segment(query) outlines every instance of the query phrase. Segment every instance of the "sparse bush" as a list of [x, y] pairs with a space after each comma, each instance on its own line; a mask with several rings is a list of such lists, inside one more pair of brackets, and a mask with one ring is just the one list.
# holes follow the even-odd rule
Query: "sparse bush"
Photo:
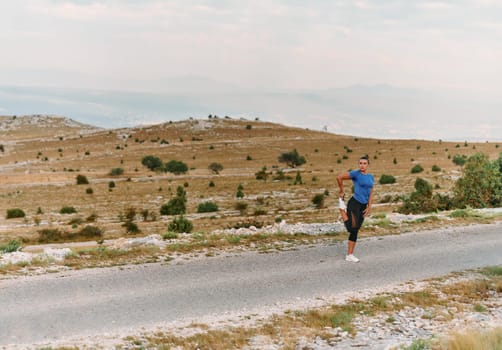
[[184, 218], [182, 214], [181, 216], [177, 217], [176, 216], [168, 226], [168, 230], [177, 233], [190, 233], [193, 229], [193, 225], [189, 220], [185, 218]]
[[223, 165], [219, 163], [215, 162], [212, 162], [208, 167], [213, 173], [218, 174], [219, 174], [219, 172], [223, 170]]
[[86, 194], [93, 194], [93, 189], [90, 187], [86, 189]]
[[247, 209], [248, 205], [246, 202], [239, 201], [235, 203], [234, 208], [239, 211], [241, 215], [244, 215]]
[[17, 218], [23, 218], [27, 215], [25, 213], [22, 209], [18, 208], [14, 208], [12, 209], [8, 209], [6, 215], [6, 219]]
[[286, 163], [288, 166], [293, 168], [306, 163], [306, 160], [304, 156], [300, 156], [300, 155], [296, 149], [292, 150], [294, 151], [284, 153], [282, 154], [278, 157], [278, 161], [282, 163]]
[[116, 185], [114, 181], [109, 181], [108, 186], [109, 189], [112, 189], [116, 187]]
[[61, 208], [59, 212], [61, 214], [70, 214], [77, 213], [77, 210], [72, 206], [65, 206]]
[[110, 170], [109, 175], [112, 176], [118, 176], [123, 175], [124, 171], [124, 169], [122, 168], [114, 168]]
[[121, 225], [126, 228], [126, 233], [135, 234], [140, 233], [141, 231], [136, 223], [131, 220], [128, 220]]
[[90, 215], [86, 218], [86, 222], [95, 222], [97, 220], [98, 216], [98, 215], [94, 213]]
[[89, 184], [89, 182], [86, 176], [84, 175], [78, 174], [76, 177], [76, 181], [77, 185], [88, 184]]
[[178, 234], [177, 233], [168, 231], [169, 232], [165, 232], [162, 236], [163, 239], [165, 240], [176, 239], [178, 238]]
[[266, 181], [269, 175], [269, 172], [267, 172], [267, 167], [265, 166], [263, 166], [261, 170], [255, 173], [255, 176], [256, 180], [262, 180]]
[[209, 201], [201, 203], [198, 206], [197, 213], [217, 212], [219, 209], [216, 203]]
[[394, 176], [385, 174], [382, 174], [379, 180], [379, 183], [383, 185], [384, 184], [394, 184], [396, 182], [396, 178]]
[[317, 194], [312, 198], [312, 202], [317, 209], [319, 209], [324, 208], [325, 204], [325, 195], [323, 194]]
[[258, 207], [256, 209], [255, 207], [254, 216], [256, 216], [267, 215], [267, 211], [264, 208]]
[[211, 187], [215, 187], [215, 184], [212, 180], [210, 181], [208, 186]]
[[424, 170], [422, 166], [419, 164], [415, 165], [411, 170], [412, 175], [413, 174], [422, 172]]
[[415, 182], [415, 187], [416, 191], [410, 194], [410, 196], [403, 199], [403, 205], [397, 210], [401, 213], [408, 214], [427, 213], [439, 210], [448, 210], [452, 208], [453, 204], [449, 196], [445, 195], [445, 196], [438, 194], [433, 195], [432, 184], [421, 178], [417, 178]]
[[78, 233], [79, 236], [87, 238], [93, 238], [102, 237], [103, 233], [102, 229], [99, 228], [99, 227], [91, 225], [87, 225], [81, 229]]
[[63, 240], [68, 234], [65, 232], [63, 232], [56, 228], [51, 228], [47, 229], [43, 229], [38, 231], [38, 236], [39, 234], [38, 241], [40, 243], [44, 243], [57, 242]]

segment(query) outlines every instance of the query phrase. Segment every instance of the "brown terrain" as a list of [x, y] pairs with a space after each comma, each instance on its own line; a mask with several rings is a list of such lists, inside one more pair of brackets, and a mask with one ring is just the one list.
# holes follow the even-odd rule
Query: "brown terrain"
[[[355, 168], [360, 155], [369, 154], [371, 161], [371, 171], [376, 179], [374, 213], [391, 212], [400, 204], [390, 200], [412, 192], [415, 179], [420, 176], [432, 183], [440, 193], [448, 193], [462, 169], [451, 161], [454, 155], [471, 155], [480, 151], [495, 160], [501, 151], [497, 143], [449, 142], [438, 140], [391, 140], [348, 136], [297, 128], [255, 120], [240, 120], [214, 117], [203, 120], [188, 120], [148, 126], [105, 130], [78, 123], [66, 118], [42, 116], [0, 117], [0, 184], [0, 243], [16, 238], [33, 239], [41, 228], [54, 227], [69, 231], [76, 229], [92, 216], [97, 217], [93, 223], [104, 230], [106, 239], [127, 236], [122, 220], [128, 209], [134, 208], [137, 213], [136, 221], [142, 235], [165, 232], [172, 217], [159, 215], [159, 208], [175, 195], [178, 186], [184, 186], [188, 198], [186, 217], [194, 224], [194, 232], [209, 232], [213, 230], [248, 225], [268, 225], [283, 219], [288, 222], [323, 223], [339, 220], [334, 200], [338, 193], [335, 175]], [[155, 173], [143, 166], [140, 161], [147, 155], [153, 155], [165, 161], [180, 160], [187, 164], [190, 170], [185, 174]], [[278, 161], [280, 155], [295, 149], [308, 161], [295, 170]], [[218, 204], [219, 212], [197, 214], [197, 206], [206, 200]], [[327, 191], [329, 195], [322, 209], [315, 208], [312, 202], [313, 195]], [[6, 210], [20, 207], [26, 214], [26, 218], [6, 219]], [[382, 174], [396, 176], [396, 184], [380, 185], [378, 180]], [[270, 174], [266, 181], [256, 179], [255, 174], [265, 166]], [[63, 206], [73, 206], [77, 214], [66, 215], [58, 213]], [[207, 168], [214, 161], [224, 166], [218, 175]], [[79, 174], [87, 176], [89, 184], [77, 185], [75, 177]], [[410, 169], [418, 163], [426, 170], [418, 174], [412, 174]], [[112, 168], [121, 168], [125, 171], [119, 176], [109, 175]], [[237, 201], [248, 203], [244, 211], [235, 210]], [[235, 196], [240, 183], [245, 197], [240, 200]], [[274, 180], [279, 169], [283, 169], [286, 179]], [[302, 184], [293, 184], [297, 172], [301, 174]], [[150, 213], [146, 220], [142, 219], [140, 213], [146, 209]], [[109, 181], [115, 181], [116, 187], [109, 188]], [[441, 171], [431, 171], [435, 164]], [[85, 192], [92, 187], [92, 194]]]

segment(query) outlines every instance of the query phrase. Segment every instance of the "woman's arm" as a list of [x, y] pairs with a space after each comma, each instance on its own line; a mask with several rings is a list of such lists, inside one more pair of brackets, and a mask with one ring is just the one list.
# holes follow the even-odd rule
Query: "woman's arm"
[[347, 173], [344, 173], [337, 176], [336, 178], [339, 188], [339, 197], [343, 199], [344, 198], [344, 194], [343, 181], [346, 180], [351, 180], [350, 175], [347, 171]]
[[366, 209], [364, 211], [364, 216], [368, 216], [371, 210], [373, 195], [373, 189], [372, 187], [370, 194]]

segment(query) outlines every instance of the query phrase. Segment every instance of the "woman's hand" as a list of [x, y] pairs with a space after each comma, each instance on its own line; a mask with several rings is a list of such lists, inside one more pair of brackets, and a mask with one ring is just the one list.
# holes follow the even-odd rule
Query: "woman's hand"
[[364, 216], [366, 217], [370, 214], [371, 206], [370, 208], [369, 204], [363, 212]]

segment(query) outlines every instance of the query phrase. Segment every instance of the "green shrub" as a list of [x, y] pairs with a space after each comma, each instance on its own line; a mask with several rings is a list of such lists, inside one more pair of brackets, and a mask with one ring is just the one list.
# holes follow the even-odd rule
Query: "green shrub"
[[412, 172], [413, 174], [422, 172], [424, 170], [422, 166], [419, 164], [415, 165], [411, 170], [411, 174]]
[[441, 170], [441, 168], [439, 166], [435, 165], [432, 166], [432, 171], [435, 172], [440, 172]]
[[410, 196], [403, 198], [403, 205], [397, 210], [401, 213], [407, 214], [414, 213], [412, 214], [421, 213], [427, 213], [439, 210], [448, 210], [453, 207], [453, 203], [449, 196], [443, 196], [439, 194], [433, 194], [432, 184], [421, 178], [417, 178], [414, 185], [416, 190]]
[[124, 173], [124, 169], [120, 168], [114, 168], [110, 170], [109, 175], [114, 176], [118, 176], [123, 174]]
[[188, 167], [184, 162], [176, 160], [172, 160], [165, 164], [164, 169], [165, 171], [173, 173], [178, 175], [179, 174], [185, 173], [188, 171]]
[[453, 163], [459, 166], [463, 166], [466, 162], [467, 160], [467, 156], [465, 155], [454, 155], [453, 158]]
[[215, 184], [212, 180], [210, 181], [208, 186], [211, 187], [215, 187]]
[[72, 206], [65, 206], [61, 208], [59, 212], [61, 214], [70, 214], [77, 213], [77, 210]]
[[396, 178], [394, 176], [385, 174], [382, 174], [379, 180], [379, 183], [382, 184], [394, 184], [396, 182]]
[[189, 233], [191, 232], [193, 228], [193, 224], [187, 219], [183, 217], [183, 215], [174, 218], [172, 222], [168, 225], [168, 230], [177, 233]]
[[86, 189], [86, 194], [93, 194], [93, 189], [89, 187], [89, 188]]
[[301, 185], [302, 183], [302, 179], [301, 175], [299, 171], [297, 171], [294, 182], [294, 185]]
[[108, 186], [109, 189], [112, 189], [116, 187], [116, 185], [114, 181], [109, 181]]
[[15, 218], [24, 218], [26, 215], [24, 211], [22, 209], [18, 208], [14, 208], [12, 209], [8, 209], [6, 214], [6, 218], [8, 219]]
[[201, 203], [198, 206], [197, 212], [200, 213], [213, 212], [217, 212], [219, 209], [216, 203], [209, 201]]
[[18, 251], [21, 246], [21, 243], [17, 240], [11, 240], [6, 244], [4, 245], [0, 245], [0, 253], [7, 253], [14, 252]]
[[77, 185], [85, 184], [89, 184], [89, 182], [86, 176], [80, 174], [76, 176], [76, 181]]
[[486, 154], [477, 153], [469, 158], [465, 164], [463, 176], [456, 181], [453, 191], [456, 205], [461, 208], [468, 206], [473, 208], [492, 207], [498, 207], [502, 205], [502, 155], [496, 160], [491, 162]]
[[142, 159], [141, 163], [149, 169], [153, 171], [161, 170], [163, 166], [163, 163], [161, 159], [155, 156], [149, 155], [147, 156], [146, 156]]
[[179, 186], [177, 188], [177, 192], [176, 196], [170, 199], [169, 202], [161, 206], [160, 211], [160, 215], [180, 215], [186, 213], [186, 193], [183, 187]]

